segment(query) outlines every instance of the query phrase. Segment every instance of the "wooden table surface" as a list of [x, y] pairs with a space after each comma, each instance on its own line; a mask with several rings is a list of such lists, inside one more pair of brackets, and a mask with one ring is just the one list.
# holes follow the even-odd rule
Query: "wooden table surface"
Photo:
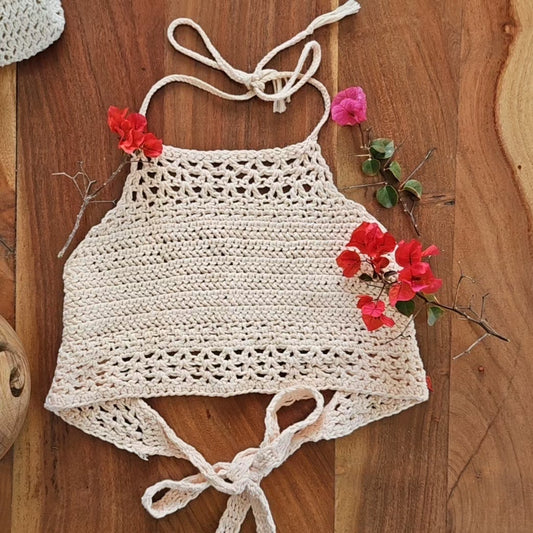
[[[363, 85], [369, 97], [369, 121], [377, 134], [405, 141], [400, 158], [411, 169], [432, 145], [438, 150], [420, 175], [426, 191], [419, 217], [424, 243], [435, 243], [444, 251], [435, 264], [438, 275], [445, 280], [444, 296], [451, 298], [460, 267], [477, 279], [476, 294], [490, 291], [488, 318], [512, 340], [509, 345], [490, 339], [469, 355], [452, 362], [452, 357], [476, 339], [476, 329], [449, 316], [431, 330], [420, 320], [417, 329], [423, 359], [435, 387], [429, 401], [398, 415], [371, 424], [338, 441], [306, 445], [263, 482], [280, 532], [455, 532], [496, 533], [533, 531], [533, 373], [531, 311], [531, 203], [533, 199], [533, 75], [531, 56], [533, 41], [533, 6], [529, 0], [364, 2], [360, 13], [315, 33], [324, 53], [318, 76], [332, 93], [351, 85]], [[231, 1], [185, 0], [86, 1], [65, 0], [66, 30], [58, 42], [35, 58], [0, 70], [0, 236], [15, 253], [0, 249], [0, 312], [15, 326], [31, 359], [32, 397], [28, 419], [12, 451], [0, 463], [0, 531], [16, 533], [214, 532], [227, 498], [211, 489], [183, 510], [159, 521], [148, 516], [139, 500], [146, 486], [166, 477], [176, 479], [195, 470], [186, 462], [155, 457], [148, 462], [70, 427], [42, 407], [53, 373], [61, 335], [62, 261], [55, 258], [74, 223], [80, 200], [71, 183], [51, 173], [75, 170], [81, 158], [92, 177], [102, 182], [121, 158], [104, 118], [108, 105], [138, 107], [151, 83], [168, 73], [191, 73], [228, 90], [242, 90], [217, 73], [175, 52], [164, 38], [168, 22], [181, 15], [197, 20], [231, 64], [250, 72], [265, 53], [335, 6], [336, 0], [235, 0]], [[228, 103], [186, 86], [172, 86], [157, 95], [149, 114], [150, 127], [169, 144], [202, 149], [275, 146], [299, 141], [308, 134], [321, 114], [320, 99], [309, 87], [297, 93], [285, 114], [274, 115], [266, 102]], [[230, 460], [236, 452], [261, 441], [267, 396], [254, 395], [229, 399], [171, 398], [152, 402], [181, 434], [212, 460]], [[329, 123], [321, 134], [321, 141], [340, 188], [363, 182], [355, 156], [358, 132]], [[345, 194], [362, 203], [398, 236], [412, 238], [411, 227], [400, 210], [385, 211], [376, 204], [370, 190], [353, 190]], [[76, 241], [105, 214], [108, 203], [90, 207]], [[279, 57], [272, 66], [292, 70], [302, 47], [298, 46]], [[192, 32], [182, 31], [185, 43], [201, 48]], [[111, 200], [120, 194], [121, 182], [105, 193]], [[250, 515], [243, 531], [255, 530]]]

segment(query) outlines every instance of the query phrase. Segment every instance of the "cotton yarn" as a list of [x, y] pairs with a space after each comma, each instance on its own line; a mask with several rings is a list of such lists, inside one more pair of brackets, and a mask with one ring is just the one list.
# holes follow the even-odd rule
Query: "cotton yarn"
[[29, 58], [45, 49], [58, 39], [62, 34], [65, 22], [64, 15], [60, 0], [0, 0], [0, 67]]
[[[306, 442], [341, 437], [362, 426], [426, 400], [429, 394], [412, 324], [393, 309], [388, 311], [398, 324], [390, 330], [367, 331], [355, 303], [357, 295], [370, 290], [357, 279], [344, 278], [334, 260], [361, 221], [375, 222], [362, 206], [345, 198], [336, 188], [318, 142], [318, 134], [329, 113], [329, 96], [324, 86], [314, 78], [316, 59], [304, 74], [302, 60], [293, 71], [279, 72], [265, 68], [273, 53], [250, 74], [237, 70], [221, 57], [200, 27], [189, 19], [177, 19], [169, 31], [177, 49], [239, 80], [247, 90], [241, 95], [227, 94], [196, 78], [174, 74], [155, 84], [140, 109], [144, 114], [155, 91], [169, 82], [189, 83], [225, 98], [244, 101], [255, 96], [274, 102], [276, 111], [281, 111], [304, 79], [322, 94], [326, 111], [309, 138], [294, 145], [271, 149], [197, 151], [165, 145], [159, 158], [133, 160], [120, 201], [87, 235], [65, 264], [64, 332], [54, 379], [45, 406], [70, 424], [145, 458], [156, 454], [189, 459], [199, 473], [180, 480], [164, 480], [148, 488], [142, 500], [146, 510], [158, 518], [181, 509], [210, 486], [230, 496], [217, 532], [237, 532], [251, 507], [259, 533], [272, 533], [276, 527], [260, 481]], [[255, 392], [275, 395], [266, 412], [264, 437], [260, 446], [241, 451], [231, 462], [208, 463], [200, 452], [183, 441], [143, 399], [161, 396], [203, 395], [224, 397]], [[306, 418], [281, 431], [277, 419], [278, 409], [303, 399], [313, 399], [316, 408]], [[179, 45], [173, 36], [177, 26], [186, 24], [196, 28], [213, 58], [204, 57]], [[275, 49], [276, 53], [309, 35], [315, 28], [356, 12], [359, 4], [350, 1], [331, 13], [318, 18], [308, 29]], [[312, 44], [302, 54], [317, 54], [317, 45]], [[335, 391], [326, 404], [321, 390]], [[264, 90], [272, 81], [274, 93]], [[165, 489], [162, 499], [155, 495]]]

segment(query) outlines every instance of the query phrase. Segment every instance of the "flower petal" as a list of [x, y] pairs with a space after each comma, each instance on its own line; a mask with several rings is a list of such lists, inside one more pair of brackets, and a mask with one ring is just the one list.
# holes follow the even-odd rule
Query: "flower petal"
[[130, 122], [132, 129], [144, 133], [146, 132], [147, 122], [146, 118], [142, 115], [138, 113], [133, 113], [127, 116], [127, 120]]
[[390, 252], [396, 247], [396, 242], [393, 236], [389, 232], [383, 233], [381, 229], [377, 223], [373, 223], [363, 222], [352, 234], [348, 246], [355, 247], [359, 249], [363, 253], [371, 257], [375, 258]]
[[358, 308], [362, 308], [365, 305], [371, 302], [373, 299], [371, 296], [367, 295], [360, 295], [358, 301], [357, 306]]
[[429, 294], [433, 294], [439, 290], [442, 286], [443, 282], [442, 279], [438, 278], [432, 278], [434, 279], [430, 280], [423, 290], [424, 293]]
[[122, 122], [125, 118], [128, 112], [128, 108], [122, 109], [118, 109], [120, 108], [111, 105], [108, 109], [107, 121], [108, 125], [113, 132], [122, 135], [122, 131], [120, 127]]
[[404, 282], [400, 282], [393, 285], [389, 290], [389, 300], [391, 306], [395, 306], [398, 301], [410, 301], [416, 294], [408, 283]]
[[157, 138], [154, 134], [150, 133], [145, 133], [143, 143], [141, 147], [145, 156], [150, 158], [157, 157], [162, 154], [162, 140]]
[[350, 87], [338, 93], [333, 100], [332, 105], [332, 110], [331, 115], [333, 120], [342, 126], [350, 125], [351, 126], [364, 122], [367, 118], [367, 102], [366, 95], [361, 87]]
[[383, 326], [383, 322], [380, 318], [376, 318], [368, 315], [363, 314], [362, 317], [366, 327], [368, 331], [374, 331], [378, 329]]
[[382, 321], [384, 326], [391, 327], [393, 327], [395, 324], [394, 320], [392, 318], [385, 316], [387, 315], [382, 315], [381, 318]]
[[383, 301], [372, 301], [367, 303], [363, 305], [361, 309], [363, 314], [375, 317], [380, 317], [383, 313], [385, 309], [385, 305]]
[[371, 261], [373, 265], [375, 270], [378, 274], [389, 265], [390, 261], [385, 257], [378, 257]]
[[422, 252], [422, 257], [426, 257], [439, 255], [440, 251], [438, 247], [434, 245], [431, 245]]
[[350, 250], [345, 250], [337, 257], [336, 261], [338, 266], [343, 269], [343, 276], [350, 278], [356, 275], [360, 269], [361, 263], [361, 259], [358, 253], [354, 251]]
[[402, 241], [399, 243], [395, 253], [395, 257], [397, 262], [400, 266], [406, 267], [416, 263], [420, 262], [422, 258], [422, 246], [420, 242], [415, 239], [408, 242]]

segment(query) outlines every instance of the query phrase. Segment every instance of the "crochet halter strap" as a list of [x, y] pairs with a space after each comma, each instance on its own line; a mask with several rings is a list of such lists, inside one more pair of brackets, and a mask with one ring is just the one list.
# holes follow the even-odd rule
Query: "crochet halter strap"
[[[395, 328], [368, 332], [354, 303], [362, 288], [358, 279], [344, 279], [335, 261], [356, 226], [364, 222], [377, 222], [363, 207], [340, 194], [318, 144], [318, 133], [329, 115], [330, 103], [326, 88], [313, 77], [320, 64], [320, 45], [314, 40], [305, 45], [294, 71], [278, 71], [266, 67], [275, 55], [312, 34], [316, 29], [358, 11], [359, 3], [349, 0], [335, 10], [314, 20], [306, 29], [268, 53], [249, 74], [228, 64], [195, 21], [177, 18], [168, 28], [168, 38], [176, 50], [223, 73], [246, 88], [241, 94], [229, 94], [193, 76], [173, 75], [161, 79], [149, 90], [139, 111], [145, 115], [154, 92], [171, 82], [187, 83], [228, 100], [245, 101], [254, 97], [273, 102], [275, 112], [283, 112], [288, 101], [305, 83], [317, 88], [324, 100], [325, 113], [307, 140], [287, 147], [256, 150], [191, 150], [165, 145], [159, 158], [137, 157], [132, 163], [120, 201], [88, 233], [64, 265], [63, 337], [54, 378], [45, 406], [70, 424], [145, 458], [155, 454], [189, 460], [199, 472], [180, 480], [162, 480], [146, 490], [141, 503], [157, 519], [184, 507], [210, 486], [230, 496], [217, 531], [223, 533], [237, 532], [251, 507], [259, 533], [273, 533], [276, 527], [260, 481], [281, 464], [304, 443], [343, 436], [368, 423], [399, 412], [427, 399], [428, 393], [413, 324], [393, 308], [387, 310], [396, 322]], [[200, 452], [184, 441], [145, 400], [160, 396], [200, 395], [224, 397], [248, 393], [274, 394], [266, 412], [264, 438], [259, 446], [239, 452], [231, 462], [209, 463]], [[314, 409], [307, 417], [281, 430], [276, 413], [283, 407], [305, 399], [314, 400]], [[174, 31], [185, 24], [198, 31], [212, 57], [207, 57], [178, 44]], [[334, 391], [326, 404], [321, 390]], [[364, 287], [377, 298], [380, 288]]]
[[[328, 116], [330, 100], [326, 88], [318, 81], [312, 78], [320, 66], [321, 58], [321, 48], [319, 43], [313, 40], [305, 44], [294, 71], [282, 72], [264, 67], [279, 53], [312, 35], [316, 29], [340, 20], [348, 15], [357, 13], [360, 7], [354, 0], [349, 0], [331, 12], [318, 17], [309, 24], [307, 28], [272, 50], [261, 59], [252, 73], [247, 73], [236, 68], [226, 61], [210, 40], [200, 25], [188, 18], [176, 18], [169, 26], [167, 33], [168, 40], [176, 50], [210, 67], [224, 72], [229, 78], [245, 87], [248, 92], [241, 94], [232, 94], [225, 92], [198, 78], [186, 75], [169, 75], [156, 82], [148, 92], [139, 111], [145, 116], [151, 99], [157, 90], [170, 83], [177, 82], [190, 84], [222, 98], [237, 101], [244, 101], [256, 97], [274, 103], [274, 112], [284, 112], [286, 108], [285, 103], [290, 101], [290, 97], [308, 82], [319, 90], [323, 97], [326, 109], [324, 115], [311, 135], [317, 137], [318, 133]], [[207, 57], [180, 44], [175, 37], [175, 31], [180, 26], [190, 26], [199, 34], [212, 58]], [[270, 93], [265, 92], [266, 85], [270, 82], [274, 85], [274, 92]], [[311, 54], [311, 62], [304, 73], [304, 65]]]

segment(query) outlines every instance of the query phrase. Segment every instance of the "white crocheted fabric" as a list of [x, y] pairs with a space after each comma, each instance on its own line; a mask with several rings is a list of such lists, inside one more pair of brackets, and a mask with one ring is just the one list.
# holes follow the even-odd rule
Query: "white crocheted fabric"
[[60, 0], [0, 0], [0, 67], [29, 58], [47, 48], [61, 36], [65, 25], [64, 15]]
[[[197, 24], [181, 18], [169, 30], [184, 24], [197, 28], [214, 58], [195, 57], [245, 84], [249, 92], [238, 96], [225, 94], [193, 77], [171, 76], [154, 85], [140, 111], [145, 113], [152, 93], [171, 81], [187, 82], [227, 98], [246, 100], [254, 96], [274, 101], [280, 111], [287, 98], [299, 89], [297, 79], [312, 84], [324, 96], [325, 114], [311, 135], [301, 143], [277, 149], [195, 151], [166, 146], [158, 159], [140, 158], [133, 162], [120, 201], [86, 237], [65, 264], [64, 333], [53, 383], [45, 405], [72, 425], [144, 457], [159, 454], [189, 459], [200, 472], [181, 481], [165, 480], [147, 489], [142, 503], [156, 518], [178, 510], [210, 485], [231, 496], [218, 531], [237, 531], [251, 505], [259, 532], [272, 532], [276, 528], [259, 481], [305, 442], [340, 437], [365, 424], [393, 414], [427, 399], [428, 391], [412, 325], [407, 327], [407, 318], [390, 309], [397, 326], [368, 333], [356, 305], [356, 296], [370, 290], [357, 279], [344, 278], [335, 260], [355, 228], [364, 221], [375, 221], [363, 207], [338, 193], [316, 138], [330, 111], [327, 90], [312, 77], [317, 67], [315, 43], [303, 50], [314, 54], [310, 70], [289, 80], [272, 95], [263, 91], [266, 81], [287, 80], [292, 74], [263, 69], [264, 61], [252, 75], [236, 70], [223, 60]], [[199, 452], [181, 440], [144, 398], [188, 395], [229, 396], [255, 392], [275, 394], [266, 414], [264, 439], [260, 446], [243, 451], [230, 463], [209, 464]], [[283, 406], [304, 398], [314, 398], [316, 407], [307, 418], [280, 432], [275, 413]], [[358, 5], [351, 1], [332, 13], [318, 19], [313, 29], [357, 10]], [[281, 46], [285, 47], [311, 33], [308, 29]], [[322, 390], [335, 391], [331, 400], [325, 405]], [[168, 491], [156, 502], [154, 496], [164, 488]], [[195, 54], [172, 41], [183, 53]]]

